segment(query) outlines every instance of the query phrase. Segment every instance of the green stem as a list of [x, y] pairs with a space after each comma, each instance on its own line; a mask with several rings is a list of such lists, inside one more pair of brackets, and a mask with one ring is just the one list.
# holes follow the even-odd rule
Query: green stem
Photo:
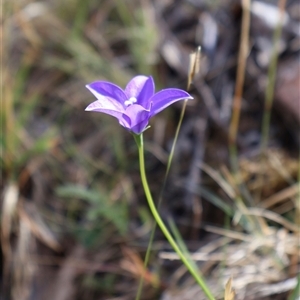
[[270, 64], [268, 68], [268, 74], [267, 78], [268, 80], [266, 89], [265, 100], [265, 104], [263, 117], [262, 124], [262, 134], [261, 149], [261, 153], [264, 154], [268, 144], [270, 127], [271, 111], [273, 106], [274, 94], [274, 90], [276, 78], [277, 62], [278, 61], [279, 49], [278, 51], [280, 38], [282, 31], [283, 21], [285, 9], [285, 5], [286, 1], [285, 0], [281, 0], [279, 3], [280, 18], [276, 28], [274, 32], [273, 39], [273, 45], [274, 43], [273, 50], [271, 55]]
[[280, 14], [278, 22], [273, 35], [273, 47], [271, 55], [270, 63], [268, 68], [267, 83], [265, 95], [264, 111], [262, 120], [261, 135], [260, 153], [261, 159], [260, 163], [261, 169], [261, 174], [259, 179], [258, 177], [259, 182], [264, 183], [258, 190], [256, 194], [256, 201], [259, 202], [261, 198], [262, 194], [262, 188], [265, 183], [265, 179], [263, 170], [266, 160], [266, 150], [268, 145], [270, 129], [271, 115], [273, 105], [276, 76], [277, 65], [279, 53], [279, 44], [282, 31], [286, 0], [279, 0], [278, 5], [279, 12]]
[[[163, 190], [164, 192], [169, 173], [176, 146], [181, 126], [185, 112], [188, 100], [185, 100], [182, 108], [179, 121], [176, 130], [174, 139], [170, 153], [167, 164], [166, 173], [164, 179], [159, 197], [157, 206], [159, 211], [159, 209], [162, 201]], [[150, 258], [151, 248], [154, 238], [157, 223], [154, 223], [154, 224], [151, 231], [149, 242], [144, 261], [144, 266], [146, 269]], [[144, 277], [141, 277], [138, 288], [137, 294], [135, 300], [139, 300], [141, 295], [142, 290], [144, 281]]]
[[215, 299], [204, 281], [201, 277], [189, 262], [171, 235], [161, 218], [156, 208], [149, 188], [145, 170], [144, 152], [143, 135], [141, 134], [139, 135], [134, 135], [134, 137], [138, 147], [140, 168], [140, 173], [143, 186], [146, 197], [151, 211], [155, 220], [166, 238], [174, 250], [178, 255], [182, 261], [203, 291], [206, 295], [209, 300], [215, 300]]

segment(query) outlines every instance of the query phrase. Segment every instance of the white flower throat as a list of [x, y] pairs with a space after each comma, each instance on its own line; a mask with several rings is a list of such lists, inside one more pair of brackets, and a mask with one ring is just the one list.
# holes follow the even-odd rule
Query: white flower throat
[[134, 97], [130, 97], [129, 99], [124, 102], [125, 107], [126, 106], [129, 106], [137, 102], [137, 99]]

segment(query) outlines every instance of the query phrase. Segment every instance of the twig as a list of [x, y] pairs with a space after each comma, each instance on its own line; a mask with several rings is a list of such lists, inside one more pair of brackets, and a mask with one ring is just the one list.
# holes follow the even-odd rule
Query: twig
[[237, 70], [235, 92], [233, 102], [231, 123], [229, 129], [229, 147], [231, 163], [232, 168], [237, 176], [238, 169], [237, 146], [236, 148], [237, 137], [240, 115], [242, 96], [245, 76], [246, 60], [247, 60], [249, 44], [250, 15], [250, 0], [242, 0], [243, 13], [242, 18], [242, 24], [240, 44]]

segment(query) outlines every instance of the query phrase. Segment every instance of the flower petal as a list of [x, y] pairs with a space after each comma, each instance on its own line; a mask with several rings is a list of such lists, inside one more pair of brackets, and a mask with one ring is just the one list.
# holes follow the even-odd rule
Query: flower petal
[[100, 100], [103, 96], [108, 97], [114, 99], [119, 102], [123, 105], [124, 103], [127, 99], [125, 92], [118, 86], [112, 83], [104, 81], [97, 81], [85, 86], [96, 96], [96, 98]]
[[88, 111], [101, 112], [112, 116], [116, 118], [120, 121], [124, 112], [124, 108], [123, 108], [122, 104], [121, 104], [115, 100], [108, 97], [100, 97], [102, 98], [92, 103], [84, 110]]
[[[125, 122], [124, 122], [120, 121], [125, 124], [125, 123], [130, 124], [130, 130], [137, 134], [141, 133], [146, 127], [148, 124], [150, 116], [150, 111], [145, 109], [145, 108], [140, 105], [136, 104], [129, 106], [126, 110], [123, 116]], [[123, 127], [127, 127], [123, 125], [122, 123]]]
[[136, 134], [140, 134], [141, 133], [146, 129], [149, 122], [149, 119], [148, 118], [144, 120], [132, 127], [131, 128], [130, 130]]
[[173, 103], [180, 100], [189, 99], [194, 99], [191, 95], [184, 91], [179, 89], [171, 88], [169, 89], [165, 89], [160, 91], [153, 96], [150, 100], [152, 104], [151, 113], [150, 112], [151, 117], [155, 115]]
[[140, 75], [135, 77], [126, 85], [125, 92], [128, 99], [132, 97], [134, 97], [137, 99], [137, 103], [147, 109], [150, 107], [150, 99], [153, 95], [155, 91], [155, 87], [153, 79], [150, 75], [150, 77]]

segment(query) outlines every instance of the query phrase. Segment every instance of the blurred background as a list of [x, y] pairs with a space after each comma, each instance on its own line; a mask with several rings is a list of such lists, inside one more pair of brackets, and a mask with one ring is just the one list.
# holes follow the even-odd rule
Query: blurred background
[[[94, 80], [108, 80], [123, 87], [136, 74], [153, 75], [157, 89], [169, 87], [186, 89], [189, 67], [189, 55], [201, 44], [200, 71], [195, 77], [190, 91], [195, 100], [189, 101], [179, 136], [171, 171], [164, 191], [160, 212], [166, 223], [170, 222], [197, 263], [217, 299], [223, 299], [225, 282], [232, 277], [237, 299], [298, 299], [300, 205], [299, 200], [299, 127], [300, 123], [299, 96], [300, 5], [298, 1], [178, 0], [71, 0], [59, 1], [3, 0], [2, 6], [1, 39], [1, 255], [1, 300], [50, 300], [134, 299], [141, 275], [145, 281], [141, 299], [205, 299], [160, 232], [156, 230], [149, 266], [145, 271], [143, 263], [153, 223], [140, 182], [137, 151], [133, 138], [109, 115], [84, 112], [85, 107], [95, 99], [84, 86]], [[151, 120], [151, 128], [145, 132], [146, 164], [149, 182], [155, 199], [159, 198], [168, 160], [183, 102], [178, 102]]]

